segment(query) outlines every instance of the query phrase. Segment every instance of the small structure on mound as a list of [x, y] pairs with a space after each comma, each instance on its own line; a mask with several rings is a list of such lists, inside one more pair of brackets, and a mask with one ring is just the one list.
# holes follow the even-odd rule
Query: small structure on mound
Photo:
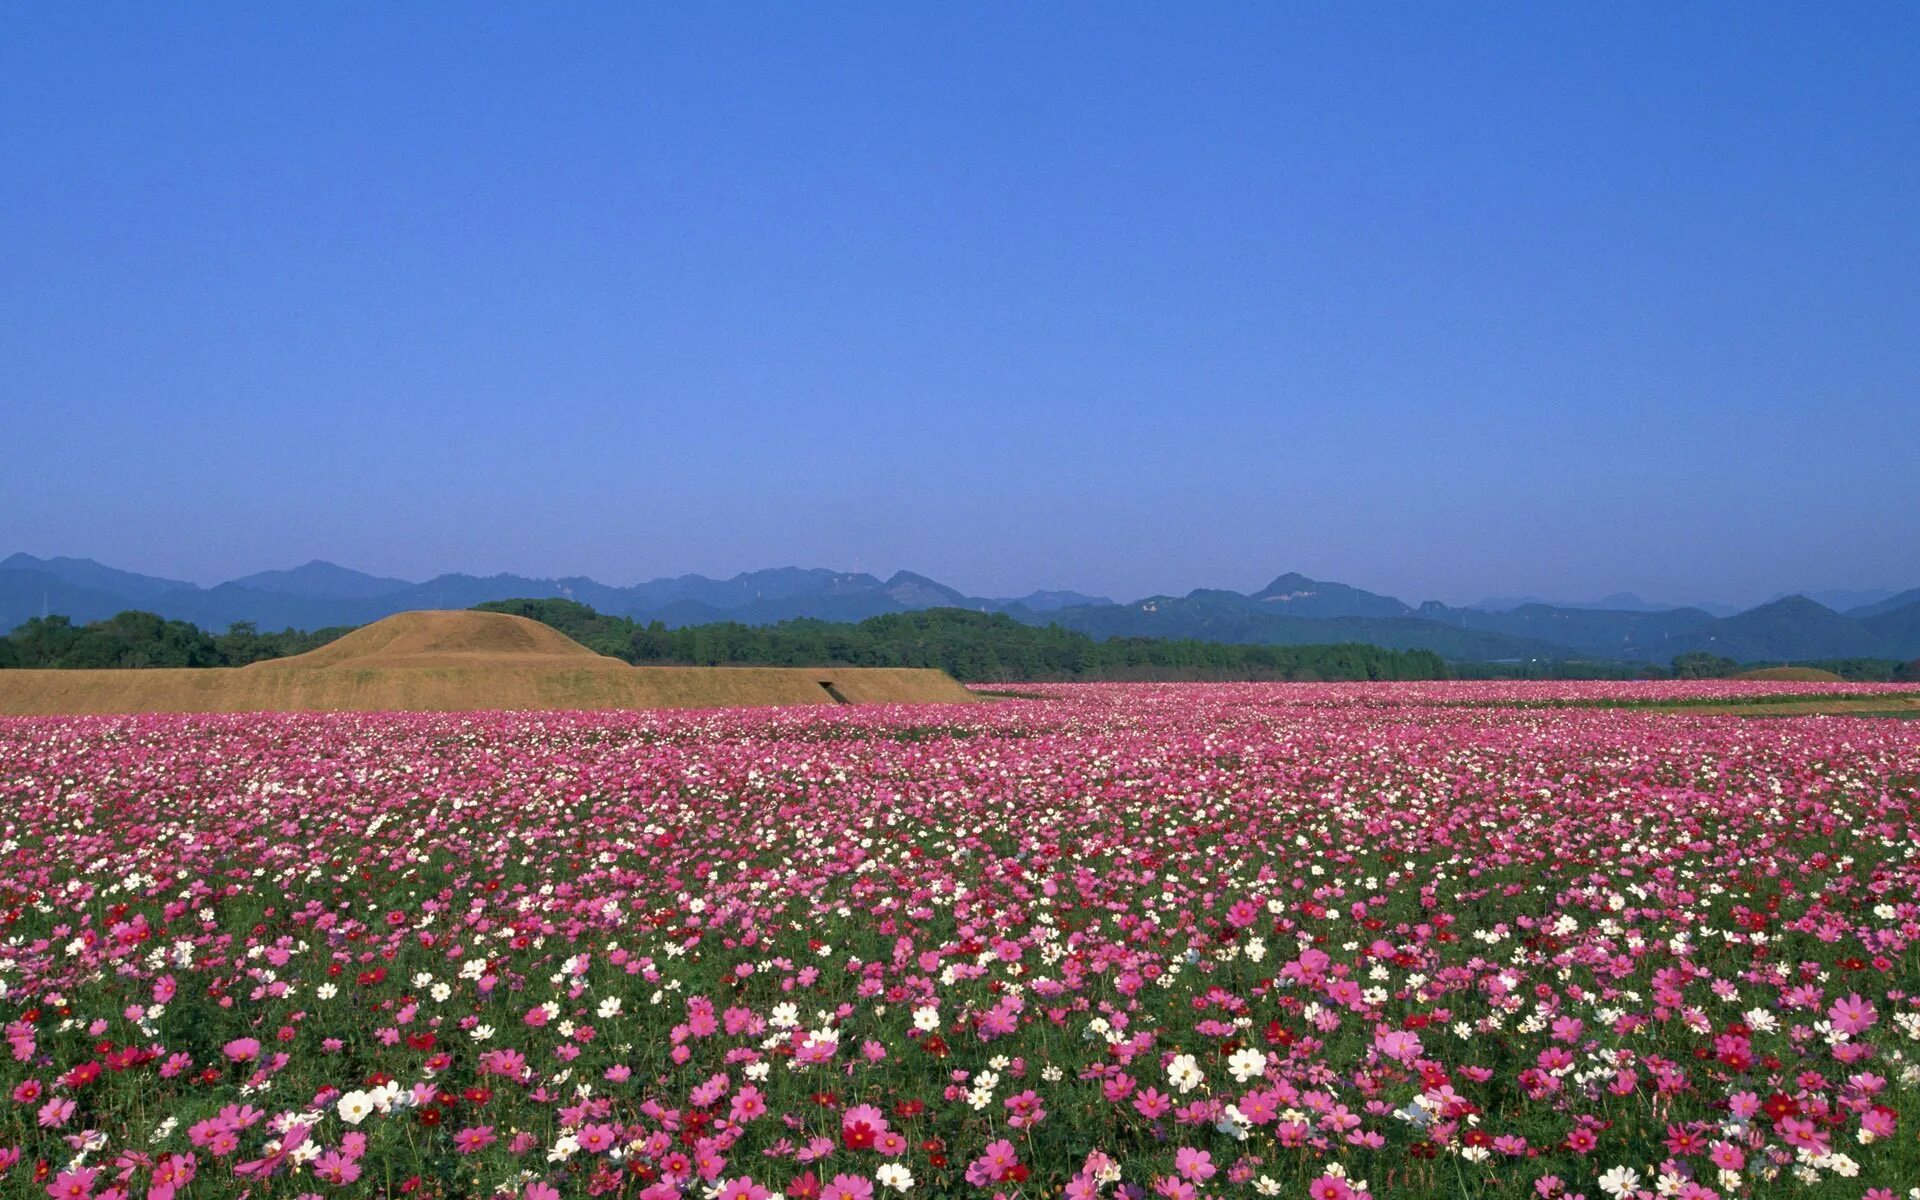
[[1747, 670], [1732, 677], [1743, 680], [1765, 680], [1807, 682], [1843, 682], [1843, 677], [1829, 670], [1803, 666], [1777, 666]]
[[967, 703], [976, 697], [938, 669], [874, 668], [636, 667], [593, 651], [544, 624], [511, 614], [464, 611], [422, 611], [391, 615], [306, 654], [234, 668], [0, 671], [0, 715], [164, 712], [564, 710], [678, 708], [821, 704]]

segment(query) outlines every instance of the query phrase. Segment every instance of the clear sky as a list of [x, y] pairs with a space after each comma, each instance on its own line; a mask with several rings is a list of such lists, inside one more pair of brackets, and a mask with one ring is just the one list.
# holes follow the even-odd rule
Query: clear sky
[[1206, 585], [1250, 589], [1288, 568], [1418, 599], [1521, 593], [1746, 601], [1793, 588], [1920, 585], [1920, 4], [1287, 5], [62, 5], [0, 0], [0, 553], [72, 554], [202, 582], [318, 557], [414, 579], [445, 570], [586, 573], [607, 582], [788, 564], [918, 570], [979, 595], [1068, 586], [1121, 598]]

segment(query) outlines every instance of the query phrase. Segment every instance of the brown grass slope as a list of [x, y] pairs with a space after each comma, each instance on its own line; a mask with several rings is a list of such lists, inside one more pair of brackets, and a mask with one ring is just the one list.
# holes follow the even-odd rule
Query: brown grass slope
[[585, 667], [627, 664], [601, 655], [547, 625], [518, 615], [484, 612], [427, 610], [396, 614], [360, 628], [324, 646], [301, 655], [251, 664], [247, 670], [275, 669], [358, 668], [475, 665], [497, 665], [508, 661]]
[[231, 669], [73, 670], [0, 670], [0, 715], [31, 715], [150, 712], [531, 710], [757, 706], [836, 703], [820, 683], [827, 680], [852, 703], [965, 703], [976, 698], [943, 671], [913, 669], [634, 667], [594, 652], [540, 623], [502, 613], [416, 612], [388, 617], [308, 654]]

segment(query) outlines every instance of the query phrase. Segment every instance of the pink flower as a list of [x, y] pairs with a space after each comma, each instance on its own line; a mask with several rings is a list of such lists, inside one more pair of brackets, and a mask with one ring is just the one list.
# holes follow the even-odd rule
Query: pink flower
[[57, 1200], [91, 1200], [93, 1186], [98, 1176], [98, 1170], [91, 1168], [62, 1171], [45, 1190], [47, 1195]]
[[1307, 1194], [1310, 1200], [1353, 1200], [1354, 1193], [1351, 1187], [1345, 1180], [1335, 1176], [1323, 1174], [1308, 1185]]
[[1422, 1052], [1422, 1044], [1417, 1034], [1404, 1030], [1386, 1030], [1376, 1034], [1374, 1044], [1383, 1056], [1401, 1062], [1410, 1062]]
[[1014, 1128], [1027, 1128], [1038, 1125], [1044, 1121], [1047, 1114], [1036, 1091], [1029, 1089], [1004, 1100], [1004, 1106], [1009, 1112], [1008, 1125]]
[[1850, 1035], [1861, 1034], [1877, 1022], [1877, 1013], [1872, 1005], [1856, 993], [1834, 1002], [1828, 1014], [1835, 1028]]
[[862, 1176], [847, 1174], [836, 1174], [830, 1182], [823, 1188], [820, 1200], [872, 1200], [873, 1194], [872, 1181]]
[[223, 1047], [223, 1052], [229, 1060], [237, 1063], [253, 1061], [259, 1057], [261, 1050], [261, 1044], [256, 1038], [244, 1037], [227, 1042]]
[[473, 1154], [496, 1141], [493, 1127], [483, 1125], [463, 1128], [454, 1134], [453, 1139], [457, 1150], [463, 1154]]
[[766, 1115], [767, 1109], [763, 1095], [755, 1086], [748, 1084], [741, 1087], [732, 1096], [729, 1109], [730, 1117], [736, 1123], [745, 1124]]
[[1181, 1176], [1197, 1184], [1205, 1182], [1216, 1174], [1217, 1168], [1213, 1163], [1209, 1152], [1188, 1147], [1183, 1147], [1176, 1151], [1175, 1160], [1176, 1168]]
[[1001, 1139], [989, 1144], [976, 1159], [971, 1162], [965, 1172], [966, 1180], [978, 1188], [1004, 1180], [1019, 1164], [1017, 1152], [1011, 1142]]
[[581, 1149], [591, 1153], [604, 1153], [612, 1149], [618, 1142], [617, 1131], [611, 1125], [596, 1124], [583, 1126], [578, 1132], [576, 1138]]
[[331, 1150], [322, 1154], [313, 1161], [312, 1168], [318, 1177], [330, 1183], [338, 1185], [350, 1184], [359, 1178], [362, 1168], [355, 1159], [336, 1150]]

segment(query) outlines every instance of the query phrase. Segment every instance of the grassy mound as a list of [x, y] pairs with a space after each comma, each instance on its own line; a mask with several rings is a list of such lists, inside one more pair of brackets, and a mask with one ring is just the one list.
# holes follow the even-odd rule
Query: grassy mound
[[1745, 680], [1763, 680], [1813, 682], [1839, 682], [1844, 678], [1836, 673], [1824, 669], [1809, 667], [1779, 666], [1755, 669], [1736, 674], [1733, 678]]

